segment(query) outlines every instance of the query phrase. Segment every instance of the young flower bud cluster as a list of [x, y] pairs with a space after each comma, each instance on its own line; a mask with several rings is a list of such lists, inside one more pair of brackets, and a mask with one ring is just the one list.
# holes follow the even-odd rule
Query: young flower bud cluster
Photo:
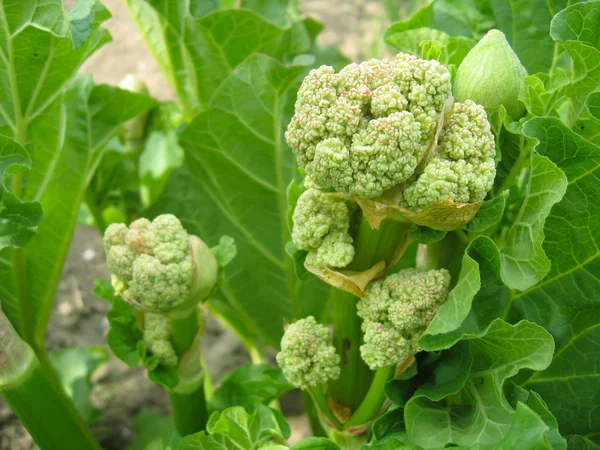
[[350, 222], [350, 212], [347, 202], [341, 199], [325, 194], [314, 188], [309, 188], [299, 197], [293, 216], [293, 222], [292, 239], [297, 248], [308, 251], [306, 262], [311, 267], [343, 267], [349, 264], [354, 259], [354, 250], [352, 237], [348, 233]]
[[465, 203], [477, 203], [483, 200], [492, 186], [495, 175], [495, 143], [484, 109], [470, 101], [455, 104], [452, 110], [452, 91], [448, 69], [436, 60], [423, 60], [401, 52], [394, 59], [374, 59], [358, 64], [351, 64], [336, 74], [331, 67], [323, 66], [310, 72], [299, 90], [294, 115], [285, 136], [288, 144], [296, 154], [298, 164], [320, 189], [336, 191], [362, 199], [372, 199], [399, 185], [407, 192], [403, 199], [408, 207], [417, 212], [429, 205], [445, 201]]
[[217, 282], [218, 266], [214, 255], [204, 242], [195, 236], [189, 236], [177, 218], [172, 215], [160, 215], [151, 222], [144, 218], [134, 221], [129, 228], [123, 224], [114, 224], [108, 227], [104, 236], [104, 245], [107, 257], [107, 263], [115, 292], [137, 308], [144, 311], [144, 327], [143, 341], [152, 355], [156, 356], [161, 364], [168, 367], [177, 367], [178, 357], [173, 347], [171, 337], [172, 330], [170, 314], [194, 311], [197, 304], [207, 296]]
[[189, 236], [177, 218], [172, 215], [160, 215], [151, 222], [144, 218], [134, 221], [129, 228], [123, 224], [113, 224], [105, 231], [104, 242], [108, 267], [112, 275], [112, 282], [116, 293], [140, 309], [156, 312], [168, 312], [178, 308], [191, 307], [212, 289], [217, 280], [217, 262], [207, 246], [195, 236]]
[[409, 356], [419, 352], [418, 340], [437, 312], [439, 306], [445, 302], [448, 296], [450, 279], [448, 271], [444, 269], [419, 272], [414, 269], [406, 269], [371, 284], [367, 290], [367, 295], [358, 302], [358, 315], [363, 319], [364, 343], [361, 347], [362, 359], [373, 369], [397, 364]]
[[302, 389], [307, 389], [338, 378], [340, 374], [340, 358], [335, 349], [331, 344], [331, 333], [325, 326], [318, 324], [313, 316], [308, 316], [307, 318], [298, 320], [287, 328], [281, 342], [281, 351], [277, 355], [277, 361], [288, 381], [292, 384]]

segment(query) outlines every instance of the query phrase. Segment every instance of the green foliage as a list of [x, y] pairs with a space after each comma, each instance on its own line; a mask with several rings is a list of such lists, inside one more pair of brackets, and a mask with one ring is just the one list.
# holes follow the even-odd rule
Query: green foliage
[[[19, 208], [32, 208], [39, 201], [44, 211], [44, 218], [23, 253], [6, 249], [0, 251], [0, 294], [4, 310], [25, 340], [42, 342], [58, 282], [85, 187], [103, 153], [106, 144], [124, 122], [150, 107], [153, 101], [147, 97], [104, 85], [94, 86], [89, 76], [74, 77], [78, 68], [88, 56], [110, 40], [109, 33], [99, 25], [110, 16], [98, 2], [80, 2], [76, 11], [65, 17], [60, 0], [44, 1], [44, 8], [37, 7], [37, 1], [27, 1], [22, 11], [32, 15], [27, 21], [16, 3], [4, 3], [0, 9], [3, 26], [0, 40], [4, 52], [0, 62], [0, 83], [10, 95], [3, 96], [0, 102], [0, 133], [15, 141], [30, 154], [32, 171], [12, 176], [12, 194], [3, 198], [17, 208], [15, 196], [25, 202]], [[28, 211], [31, 229], [39, 219], [39, 206], [37, 211]], [[20, 288], [17, 280], [28, 280], [27, 292]], [[24, 220], [15, 216], [22, 226], [27, 226]], [[23, 315], [24, 307], [28, 310], [28, 318]], [[14, 263], [16, 258], [24, 262]], [[72, 28], [79, 31], [73, 35]]]
[[12, 173], [13, 177], [22, 176], [15, 173], [31, 169], [31, 159], [26, 150], [10, 138], [0, 136], [0, 250], [6, 247], [23, 247], [36, 232], [43, 215], [41, 204], [35, 201], [25, 202], [10, 192], [4, 182]]
[[126, 450], [162, 450], [166, 448], [166, 444], [174, 433], [175, 430], [172, 418], [168, 417], [163, 417], [151, 410], [143, 410], [134, 418], [136, 437], [134, 441]]
[[77, 409], [85, 421], [90, 423], [100, 418], [102, 413], [91, 404], [90, 397], [93, 387], [91, 377], [94, 371], [102, 364], [108, 360], [109, 354], [104, 348], [98, 347], [83, 348], [75, 347], [52, 352], [49, 355], [50, 361], [56, 370], [62, 385], [67, 394], [73, 401]]
[[256, 405], [260, 404], [267, 405], [281, 395], [295, 388], [287, 382], [280, 369], [265, 365], [252, 365], [248, 364], [237, 368], [222, 379], [219, 386], [212, 395], [210, 401], [210, 405], [214, 410], [222, 411], [232, 406], [239, 406], [249, 411]]
[[[344, 272], [326, 273], [324, 279], [356, 283], [355, 295], [371, 294], [387, 282], [402, 286], [370, 297], [371, 309], [348, 293], [330, 290], [313, 278], [304, 266], [310, 247], [289, 242], [294, 221], [312, 225], [314, 210], [299, 219], [293, 212], [306, 189], [302, 177], [328, 179], [339, 158], [304, 165], [298, 177], [296, 161], [284, 138], [303, 77], [315, 66], [330, 64], [337, 72], [350, 62], [336, 49], [316, 43], [323, 24], [301, 16], [296, 0], [125, 0], [140, 31], [179, 100], [159, 104], [146, 95], [92, 82], [91, 77], [76, 74], [82, 63], [111, 38], [101, 25], [110, 15], [98, 0], [81, 0], [66, 14], [60, 0], [26, 0], [0, 3], [0, 121], [0, 297], [3, 311], [30, 348], [35, 366], [28, 390], [11, 392], [11, 405], [29, 399], [42, 390], [49, 392], [64, 425], [35, 434], [52, 443], [71, 421], [79, 431], [70, 442], [84, 442], [85, 450], [96, 447], [84, 424], [99, 417], [89, 402], [91, 372], [107, 357], [100, 349], [68, 349], [45, 356], [43, 339], [80, 205], [84, 200], [98, 227], [169, 213], [176, 215], [187, 231], [215, 246], [206, 250], [222, 270], [205, 304], [236, 332], [256, 360], [265, 361], [265, 348], [279, 348], [285, 322], [290, 324], [283, 372], [265, 364], [245, 365], [226, 375], [214, 390], [193, 344], [199, 325], [196, 315], [176, 318], [178, 368], [166, 366], [149, 347], [166, 333], [143, 334], [144, 315], [116, 294], [108, 280], [97, 280], [94, 294], [110, 302], [108, 344], [115, 355], [132, 367], [142, 361], [151, 380], [167, 388], [172, 398], [175, 421], [144, 411], [135, 422], [139, 437], [131, 449], [337, 450], [348, 447], [365, 449], [599, 449], [600, 357], [600, 212], [598, 168], [600, 159], [600, 1], [554, 0], [488, 0], [384, 1], [391, 17], [398, 21], [386, 31], [385, 41], [397, 50], [443, 63], [445, 94], [466, 69], [481, 69], [481, 57], [461, 66], [468, 53], [490, 29], [501, 30], [528, 73], [520, 85], [512, 78], [512, 95], [518, 90], [518, 111], [490, 103], [484, 119], [479, 81], [464, 91], [456, 108], [472, 110], [444, 118], [445, 95], [436, 109], [437, 119], [416, 115], [441, 133], [421, 149], [432, 155], [422, 167], [418, 164], [403, 178], [384, 185], [385, 155], [367, 168], [353, 167], [347, 180], [332, 176], [327, 184], [359, 182], [383, 196], [376, 201], [344, 197], [347, 212], [334, 211], [318, 231], [324, 236], [340, 225], [356, 245], [356, 259]], [[471, 220], [441, 231], [405, 222], [402, 211], [383, 212], [407, 186], [419, 184], [421, 197], [432, 198], [462, 180], [428, 163], [481, 137], [485, 130], [487, 171], [460, 155], [477, 184], [493, 186], [478, 193]], [[293, 387], [288, 381], [312, 386], [309, 394], [320, 410], [310, 419], [332, 425], [331, 438], [313, 437], [287, 447], [290, 430], [281, 413], [268, 406]], [[424, 284], [402, 279], [427, 267], [449, 274], [448, 298], [410, 336], [410, 349], [390, 361], [387, 344], [398, 345], [398, 339], [375, 324], [393, 323], [401, 335], [412, 315], [423, 312]], [[308, 82], [299, 94], [308, 122], [329, 98], [317, 96]], [[381, 77], [384, 94], [363, 119], [368, 123], [390, 103], [402, 102]], [[312, 136], [300, 125], [295, 136], [311, 145], [334, 128], [335, 113]], [[370, 371], [358, 349], [366, 343], [383, 355]], [[340, 136], [351, 136], [348, 126], [361, 112], [342, 109]], [[181, 425], [196, 427], [207, 404], [213, 413], [204, 431], [188, 433]], [[318, 340], [300, 327], [309, 318], [320, 326]], [[341, 156], [339, 142], [326, 142], [322, 154]], [[143, 276], [145, 294], [157, 294], [157, 281]], [[383, 63], [369, 63], [347, 70], [354, 75]], [[393, 269], [380, 264], [373, 273], [357, 272], [394, 259]], [[368, 223], [380, 213], [386, 215], [377, 230]], [[55, 406], [40, 400], [40, 410], [51, 415]], [[417, 138], [407, 128], [406, 146]], [[296, 154], [310, 160], [311, 147]], [[397, 290], [412, 301], [395, 301]], [[407, 208], [419, 203], [403, 196]], [[373, 143], [383, 135], [373, 129]], [[466, 205], [455, 203], [458, 216]], [[69, 404], [58, 381], [73, 400]], [[297, 382], [304, 373], [311, 383]], [[135, 140], [127, 130], [135, 125]]]
[[260, 448], [275, 450], [284, 450], [288, 447], [282, 445], [290, 434], [290, 429], [280, 413], [263, 405], [258, 405], [252, 414], [247, 413], [242, 407], [231, 407], [222, 412], [216, 412], [212, 414], [207, 426], [207, 431], [187, 436], [180, 443], [179, 450], [234, 450], [239, 449], [256, 450]]

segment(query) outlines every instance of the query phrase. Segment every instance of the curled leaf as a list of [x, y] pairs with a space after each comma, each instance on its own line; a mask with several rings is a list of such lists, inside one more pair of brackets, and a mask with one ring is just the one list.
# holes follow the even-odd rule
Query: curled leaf
[[386, 266], [386, 262], [383, 259], [370, 268], [362, 272], [354, 271], [337, 271], [327, 267], [321, 268], [312, 267], [305, 263], [305, 268], [323, 281], [332, 286], [350, 293], [358, 297], [364, 297], [366, 286], [373, 280], [380, 277], [385, 274]]
[[399, 205], [391, 199], [383, 196], [365, 200], [361, 199], [356, 199], [370, 225], [374, 228], [379, 228], [382, 221], [391, 216], [398, 214], [411, 222], [422, 226], [426, 226], [439, 231], [452, 231], [466, 225], [475, 215], [481, 206], [481, 202], [473, 203], [457, 203], [448, 200], [431, 204], [416, 212]]

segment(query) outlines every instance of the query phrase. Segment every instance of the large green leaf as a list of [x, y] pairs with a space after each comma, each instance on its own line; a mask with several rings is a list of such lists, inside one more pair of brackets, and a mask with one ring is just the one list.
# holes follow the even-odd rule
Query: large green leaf
[[[431, 381], [422, 385], [405, 406], [405, 419], [408, 436], [411, 442], [425, 448], [445, 447], [448, 443], [469, 446], [480, 444], [485, 446], [498, 444], [515, 432], [513, 424], [518, 413], [512, 408], [503, 394], [503, 387], [506, 380], [525, 368], [538, 370], [546, 368], [551, 360], [554, 347], [552, 337], [542, 328], [530, 322], [524, 321], [512, 326], [498, 319], [479, 335], [465, 335], [461, 344], [454, 347], [434, 370]], [[543, 426], [540, 433], [540, 442], [544, 443], [543, 434], [549, 427]], [[464, 378], [456, 375], [463, 374]]]
[[25, 145], [31, 137], [27, 133], [28, 126], [50, 106], [89, 55], [110, 40], [110, 36], [104, 28], [98, 26], [110, 16], [106, 9], [96, 2], [84, 21], [78, 17], [69, 19], [78, 21], [76, 28], [86, 24], [88, 37], [84, 44], [75, 49], [75, 44], [71, 36], [70, 26], [74, 24], [66, 17], [60, 0], [26, 0], [22, 1], [1, 2], [0, 7], [0, 89], [4, 94], [0, 99], [0, 128], [7, 127], [6, 135], [11, 133], [21, 145]]
[[180, 442], [179, 450], [255, 450], [259, 449], [286, 450], [287, 446], [282, 445], [290, 434], [289, 427], [280, 412], [271, 409], [263, 405], [258, 405], [252, 414], [247, 413], [242, 407], [233, 407], [221, 412], [216, 412], [210, 417], [206, 431], [187, 436]]
[[[287, 54], [296, 54], [307, 50], [310, 44], [308, 34], [301, 25], [288, 28], [282, 28], [268, 21], [254, 11], [233, 9], [213, 11], [201, 17], [195, 17], [188, 2], [168, 0], [126, 0], [134, 19], [159, 65], [180, 99], [188, 119], [198, 112], [206, 109], [219, 87], [230, 74], [251, 55], [258, 52], [281, 58]], [[268, 11], [270, 16], [273, 11]], [[251, 3], [263, 3], [255, 1]]]
[[286, 220], [285, 188], [295, 174], [293, 155], [285, 143], [283, 133], [290, 115], [289, 106], [298, 77], [305, 71], [305, 66], [286, 66], [265, 55], [254, 55], [245, 60], [225, 81], [212, 101], [208, 110], [198, 115], [179, 137], [186, 154], [186, 164], [172, 174], [162, 197], [151, 213], [156, 214], [167, 211], [178, 216], [188, 231], [201, 237], [211, 245], [223, 234], [232, 235], [238, 246], [238, 258], [229, 267], [221, 291], [223, 296], [235, 309], [255, 335], [262, 336], [271, 345], [278, 346], [283, 330], [283, 319], [321, 313], [326, 304], [326, 288], [315, 279], [301, 284], [294, 276], [293, 261], [285, 254], [285, 245], [289, 238]]
[[[14, 256], [8, 251], [0, 252], [0, 296], [5, 312], [22, 335], [41, 343], [45, 334], [45, 328], [51, 312], [56, 290], [68, 249], [85, 189], [102, 155], [102, 151], [106, 143], [119, 129], [122, 124], [151, 106], [154, 102], [147, 97], [104, 85], [94, 86], [90, 77], [78, 77], [52, 103], [44, 113], [28, 124], [27, 147], [33, 159], [32, 169], [24, 184], [23, 199], [33, 201], [38, 201], [43, 205], [45, 217], [38, 230], [25, 249], [24, 261], [15, 265]], [[17, 286], [15, 281], [26, 279], [26, 286]]]
[[544, 248], [553, 265], [544, 281], [521, 293], [513, 293], [505, 315], [511, 320], [526, 318], [543, 326], [553, 334], [556, 344], [556, 352], [553, 362], [547, 370], [535, 373], [523, 384], [542, 395], [557, 418], [562, 433], [568, 435], [581, 435], [600, 445], [597, 425], [600, 421], [600, 412], [597, 407], [600, 402], [600, 352], [598, 344], [600, 340], [600, 204], [597, 194], [600, 190], [598, 171], [600, 164], [600, 147], [592, 144], [571, 131], [557, 118], [541, 117], [530, 120], [525, 126], [525, 132], [539, 140], [538, 152], [552, 159], [568, 178], [568, 188], [563, 200], [554, 206], [546, 223]]
[[544, 252], [542, 245], [544, 241], [544, 223], [553, 205], [561, 200], [565, 192], [567, 183], [565, 175], [552, 161], [532, 151], [530, 162], [529, 178], [523, 203], [515, 220], [511, 227], [501, 252], [502, 264], [502, 278], [506, 285], [513, 289], [525, 290], [542, 280], [550, 269], [550, 261]]
[[6, 184], [6, 180], [12, 174], [14, 181], [23, 176], [22, 172], [31, 168], [31, 158], [25, 149], [12, 139], [0, 135], [0, 250], [6, 247], [23, 247], [35, 233], [43, 215], [40, 202], [23, 202], [18, 197], [11, 193]]
[[[598, 44], [586, 30], [585, 26], [597, 19], [600, 14], [600, 2], [595, 1], [573, 5], [554, 17], [552, 21], [552, 37], [557, 40], [556, 47], [570, 56], [572, 63], [568, 71], [560, 69], [550, 76], [543, 74], [525, 77], [525, 89], [521, 90], [520, 97], [530, 113], [539, 116], [547, 115], [560, 117], [574, 131], [596, 144], [600, 144], [600, 119], [586, 108], [590, 106], [588, 98], [596, 90], [600, 80], [600, 49]], [[568, 40], [575, 38], [581, 40]]]

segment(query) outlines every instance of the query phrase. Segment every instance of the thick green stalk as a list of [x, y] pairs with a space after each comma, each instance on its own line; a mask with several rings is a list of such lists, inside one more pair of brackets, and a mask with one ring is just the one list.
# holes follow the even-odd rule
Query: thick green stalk
[[377, 416], [383, 405], [386, 397], [384, 392], [385, 384], [394, 377], [396, 366], [388, 366], [376, 370], [372, 383], [362, 403], [349, 420], [344, 424], [345, 428], [349, 428], [363, 425], [374, 419]]
[[311, 428], [312, 436], [319, 437], [328, 437], [324, 429], [320, 419], [318, 410], [315, 406], [313, 400], [308, 392], [304, 390], [301, 391], [304, 406], [309, 422]]
[[[341, 373], [339, 378], [330, 382], [328, 386], [328, 395], [338, 404], [354, 412], [362, 402], [369, 388], [373, 373], [363, 361], [360, 354], [360, 347], [362, 343], [361, 319], [357, 315], [357, 297], [344, 291], [334, 289], [331, 294], [330, 299], [333, 308], [334, 344], [341, 359]], [[355, 253], [354, 261], [345, 269], [363, 271], [371, 267], [381, 260], [390, 261], [401, 239], [406, 239], [406, 230], [407, 224], [389, 219], [383, 221], [379, 229], [372, 229], [363, 215], [354, 241]]]
[[175, 423], [178, 433], [183, 436], [195, 433], [205, 429], [208, 418], [207, 402], [204, 389], [204, 383], [200, 382], [198, 388], [188, 393], [179, 393], [174, 390], [169, 393], [169, 396]]
[[342, 430], [344, 428], [340, 422], [329, 406], [327, 399], [323, 392], [321, 385], [309, 389], [309, 393], [317, 406], [319, 410], [328, 420], [333, 427], [338, 430]]
[[[169, 395], [176, 427], [179, 434], [183, 436], [204, 430], [208, 419], [208, 413], [204, 379], [205, 373], [200, 352], [199, 341], [195, 342], [196, 337], [200, 329], [198, 313], [196, 309], [192, 309], [189, 313], [179, 316], [171, 317], [173, 346], [180, 359], [180, 365], [185, 364], [192, 370], [179, 370], [180, 384], [170, 391]], [[183, 356], [189, 360], [182, 361]], [[189, 354], [185, 355], [189, 350]]]
[[100, 450], [100, 446], [66, 394], [52, 369], [48, 370], [49, 362], [40, 361], [30, 346], [20, 339], [4, 315], [0, 311], [0, 392], [41, 450], [71, 449], [86, 450]]

